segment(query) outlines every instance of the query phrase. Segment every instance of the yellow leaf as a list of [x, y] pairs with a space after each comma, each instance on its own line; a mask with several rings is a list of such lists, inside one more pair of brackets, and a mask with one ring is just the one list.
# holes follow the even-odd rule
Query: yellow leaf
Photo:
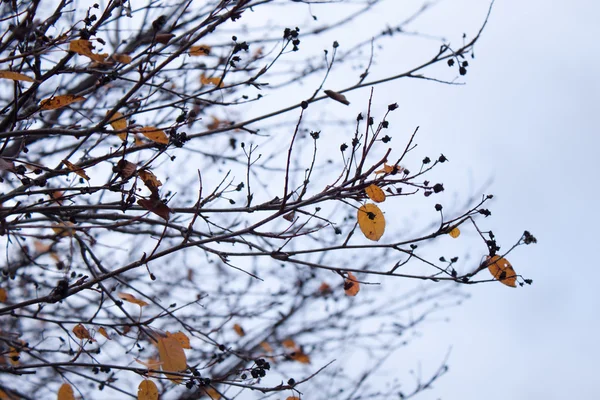
[[459, 237], [461, 232], [460, 231], [458, 227], [454, 227], [448, 234], [453, 238], [457, 238]]
[[127, 293], [120, 293], [119, 292], [118, 297], [128, 302], [139, 305], [141, 307], [147, 306], [149, 303], [146, 302], [140, 299], [139, 299], [132, 295]]
[[69, 105], [73, 103], [82, 101], [86, 99], [85, 97], [76, 95], [68, 94], [70, 95], [62, 95], [56, 96], [46, 99], [44, 99], [40, 102], [41, 110], [52, 110], [64, 107]]
[[382, 212], [376, 205], [370, 203], [362, 206], [358, 209], [357, 216], [359, 226], [364, 235], [370, 240], [377, 241], [381, 238], [385, 230], [385, 219]]
[[372, 184], [366, 188], [365, 191], [368, 197], [375, 202], [379, 203], [385, 201], [386, 197], [386, 196], [384, 192], [381, 188], [374, 184]]
[[348, 276], [344, 283], [344, 288], [346, 295], [351, 296], [356, 296], [360, 289], [360, 286], [358, 281], [354, 275], [350, 272], [348, 272]]
[[488, 265], [488, 269], [494, 278], [498, 280], [502, 283], [508, 286], [512, 287], [516, 287], [516, 273], [510, 263], [506, 259], [496, 255], [496, 256], [486, 258], [486, 264]]
[[243, 328], [238, 324], [236, 322], [233, 327], [234, 331], [241, 337], [245, 336], [245, 332]]
[[112, 340], [108, 333], [104, 327], [100, 327], [98, 330], [98, 334], [99, 333], [107, 339], [110, 340]]
[[169, 144], [169, 138], [164, 131], [152, 126], [143, 127], [136, 130], [152, 141], [163, 144]]
[[395, 174], [399, 173], [403, 171], [402, 167], [398, 165], [393, 166], [386, 164], [385, 163], [383, 169], [376, 171], [375, 170], [375, 174], [381, 174], [379, 173], [390, 174]]
[[282, 344], [285, 348], [289, 348], [293, 349], [297, 348], [297, 346], [294, 340], [290, 338], [283, 340]]
[[84, 179], [89, 181], [89, 177], [82, 168], [75, 165], [67, 160], [62, 160], [62, 161], [70, 171], [74, 172], [79, 176]]
[[127, 131], [126, 133], [127, 126], [127, 122], [126, 120], [120, 112], [116, 112], [111, 118], [109, 122], [114, 130], [116, 131], [120, 131], [121, 132], [116, 134], [124, 141], [126, 140], [127, 136]]
[[18, 81], [35, 82], [35, 80], [23, 74], [11, 71], [0, 71], [0, 78], [13, 80], [14, 81]]
[[148, 189], [152, 192], [157, 192], [158, 188], [163, 185], [162, 184], [162, 183], [151, 171], [147, 170], [139, 170], [138, 175], [142, 180]]
[[58, 393], [57, 400], [75, 400], [74, 392], [72, 387], [69, 383], [65, 383], [63, 384], [62, 384], [58, 391]]
[[89, 332], [82, 324], [78, 324], [72, 330], [76, 337], [81, 340], [85, 339], [89, 339], [93, 342], [97, 341], [95, 340], [91, 337], [91, 336]]
[[63, 237], [68, 236], [72, 237], [75, 233], [75, 229], [73, 228], [74, 224], [72, 222], [68, 221], [66, 222], [62, 222], [53, 226], [52, 229], [58, 236]]
[[101, 63], [105, 63], [105, 59], [107, 58], [108, 54], [97, 54], [93, 52], [94, 47], [90, 41], [83, 39], [78, 39], [70, 42], [68, 50], [87, 57], [96, 62]]
[[266, 342], [264, 341], [260, 343], [261, 348], [266, 352], [269, 353], [273, 353], [273, 348]]
[[204, 73], [202, 73], [200, 77], [200, 81], [202, 85], [207, 85], [209, 84], [214, 85], [218, 87], [222, 87], [223, 85], [221, 78], [217, 77], [206, 77]]
[[189, 50], [189, 54], [192, 56], [205, 56], [210, 54], [211, 48], [210, 46], [206, 45], [199, 45], [195, 46], [191, 46]]
[[175, 338], [181, 345], [183, 349], [191, 349], [190, 341], [188, 337], [182, 332], [178, 332], [174, 333], [166, 332], [166, 335], [169, 337]]
[[138, 389], [137, 400], [158, 400], [159, 396], [158, 388], [154, 382], [150, 380], [144, 380], [138, 385]]
[[20, 354], [19, 350], [14, 347], [9, 347], [9, 351], [8, 355], [10, 364], [14, 366], [20, 365], [19, 364]]
[[7, 293], [6, 289], [2, 288], [0, 288], [0, 302], [5, 303], [7, 299]]
[[132, 57], [126, 54], [119, 54], [117, 53], [112, 56], [113, 59], [119, 63], [125, 64], [129, 64], [132, 60]]
[[[162, 363], [161, 367], [163, 371], [174, 372], [181, 372], [187, 370], [187, 361], [185, 353], [179, 341], [172, 337], [166, 336], [168, 337], [159, 337], [158, 342], [159, 358]], [[183, 379], [175, 375], [165, 373], [166, 377], [175, 383], [180, 383]]]

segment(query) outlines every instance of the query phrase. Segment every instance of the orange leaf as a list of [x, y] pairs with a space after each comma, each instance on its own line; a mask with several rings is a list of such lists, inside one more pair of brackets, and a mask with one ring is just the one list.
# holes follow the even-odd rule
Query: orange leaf
[[[160, 360], [163, 363], [161, 367], [163, 371], [174, 372], [181, 372], [187, 370], [187, 360], [183, 348], [177, 339], [168, 336], [158, 338], [158, 347]], [[183, 379], [175, 375], [165, 373], [166, 377], [175, 383], [180, 383]]]
[[171, 337], [175, 339], [181, 344], [182, 348], [187, 349], [191, 349], [190, 341], [188, 337], [182, 332], [178, 332], [174, 333], [166, 332], [167, 337]]
[[386, 164], [385, 163], [383, 169], [376, 171], [375, 170], [375, 174], [381, 174], [379, 173], [390, 174], [395, 174], [399, 173], [403, 171], [402, 167], [398, 165], [393, 166]]
[[458, 227], [454, 227], [448, 234], [453, 238], [458, 238], [461, 232], [460, 231]]
[[70, 42], [68, 50], [87, 57], [96, 62], [101, 63], [105, 63], [105, 59], [107, 58], [108, 54], [104, 53], [105, 54], [97, 54], [93, 52], [94, 46], [90, 41], [83, 39], [78, 39]]
[[137, 400], [158, 400], [159, 396], [158, 388], [154, 382], [150, 380], [144, 380], [138, 385], [138, 389]]
[[300, 400], [300, 398], [296, 396], [290, 396], [285, 399], [287, 400]]
[[370, 240], [377, 241], [381, 238], [385, 230], [385, 219], [382, 212], [376, 205], [370, 203], [362, 206], [358, 209], [357, 216], [359, 226], [364, 235]]
[[151, 192], [155, 193], [157, 192], [159, 187], [162, 186], [162, 182], [157, 179], [157, 178], [151, 171], [147, 170], [139, 170], [138, 175], [144, 182], [146, 186]]
[[119, 63], [124, 64], [128, 64], [132, 61], [132, 57], [126, 54], [117, 54], [119, 53], [112, 55], [112, 59], [113, 59]]
[[297, 347], [297, 346], [294, 340], [290, 338], [286, 339], [282, 342], [282, 345], [286, 348], [296, 349]]
[[2, 288], [0, 288], [0, 302], [5, 303], [7, 299], [7, 293], [6, 289]]
[[516, 287], [516, 273], [510, 263], [506, 259], [496, 255], [496, 256], [486, 258], [486, 264], [488, 265], [488, 269], [494, 278], [498, 280], [502, 283], [508, 286], [512, 287]]
[[149, 139], [154, 142], [162, 144], [169, 144], [169, 138], [164, 131], [152, 126], [145, 127], [139, 128], [136, 131], [142, 134]]
[[266, 342], [264, 341], [260, 343], [261, 348], [266, 352], [269, 353], [273, 353], [273, 348]]
[[200, 81], [202, 85], [207, 85], [209, 84], [214, 85], [218, 87], [222, 87], [223, 85], [221, 78], [217, 77], [206, 77], [204, 73], [202, 73], [200, 77]]
[[310, 364], [310, 357], [306, 354], [300, 349], [298, 347], [291, 355], [290, 353], [290, 358], [294, 360], [303, 364]]
[[164, 219], [168, 221], [169, 220], [170, 212], [171, 211], [167, 205], [163, 203], [161, 199], [159, 198], [157, 194], [153, 193], [149, 199], [139, 199], [137, 202], [140, 206]]
[[348, 276], [344, 283], [344, 288], [346, 295], [351, 296], [356, 296], [360, 289], [360, 286], [358, 281], [354, 275], [350, 272], [348, 272]]
[[10, 364], [14, 366], [20, 365], [19, 364], [20, 354], [19, 350], [13, 347], [9, 347], [9, 351], [8, 355]]
[[99, 333], [107, 339], [109, 340], [113, 340], [111, 338], [104, 327], [100, 327], [98, 330], [98, 334]]
[[148, 303], [140, 299], [139, 299], [132, 295], [127, 293], [120, 293], [119, 292], [118, 297], [126, 301], [131, 303], [136, 304], [141, 307], [147, 306], [149, 304]]
[[325, 282], [323, 282], [318, 289], [320, 293], [324, 295], [332, 293], [332, 289], [331, 289], [330, 285]]
[[368, 197], [375, 202], [379, 203], [385, 201], [386, 197], [386, 196], [384, 192], [381, 188], [374, 184], [372, 184], [366, 188], [365, 191]]
[[236, 322], [233, 327], [234, 331], [241, 337], [245, 336], [245, 332], [243, 328], [238, 324]]
[[18, 81], [35, 82], [35, 80], [23, 74], [11, 71], [0, 71], [0, 78], [13, 80], [14, 81]]
[[84, 339], [88, 339], [94, 342], [96, 341], [91, 336], [89, 332], [82, 324], [79, 324], [74, 327], [72, 331], [78, 339], [82, 340]]
[[116, 112], [111, 118], [109, 122], [114, 130], [116, 131], [120, 131], [121, 132], [116, 134], [124, 141], [126, 140], [127, 136], [127, 131], [126, 133], [127, 126], [127, 122], [126, 120], [120, 112]]
[[69, 383], [65, 383], [63, 384], [62, 384], [58, 391], [57, 398], [57, 400], [75, 400], [74, 392], [72, 387]]
[[62, 161], [70, 171], [74, 172], [79, 176], [84, 179], [89, 181], [89, 177], [82, 168], [77, 166], [73, 164], [67, 160], [62, 160]]
[[189, 50], [189, 54], [192, 56], [205, 56], [210, 54], [211, 48], [210, 46], [206, 45], [199, 45], [195, 46], [191, 46]]
[[76, 95], [69, 94], [67, 95], [62, 95], [56, 96], [46, 99], [44, 99], [40, 102], [41, 110], [52, 110], [64, 107], [69, 105], [73, 103], [82, 101], [86, 99], [85, 97]]

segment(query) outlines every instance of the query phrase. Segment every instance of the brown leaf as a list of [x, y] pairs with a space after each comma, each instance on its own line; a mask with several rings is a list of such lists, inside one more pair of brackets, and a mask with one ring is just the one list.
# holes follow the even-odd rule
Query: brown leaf
[[274, 350], [273, 349], [267, 342], [264, 341], [260, 343], [261, 348], [267, 353], [273, 353]]
[[69, 94], [67, 95], [61, 95], [52, 97], [47, 99], [43, 99], [40, 103], [41, 110], [52, 110], [57, 109], [68, 106], [73, 103], [83, 101], [87, 99], [85, 97], [76, 95]]
[[348, 272], [348, 276], [344, 283], [344, 288], [346, 295], [351, 296], [356, 296], [360, 289], [360, 285], [358, 281], [354, 275], [350, 272]]
[[385, 230], [385, 219], [380, 209], [374, 204], [369, 203], [360, 207], [357, 212], [357, 217], [359, 226], [364, 235], [370, 240], [377, 241], [381, 238]]
[[294, 352], [290, 354], [290, 358], [294, 360], [303, 364], [310, 364], [310, 357], [306, 354], [304, 353], [302, 349], [298, 348], [294, 350]]
[[157, 195], [153, 193], [149, 199], [141, 199], [137, 201], [138, 205], [168, 221], [171, 211], [167, 205], [163, 203], [161, 199]]
[[156, 42], [163, 44], [168, 44], [168, 42], [176, 35], [169, 33], [158, 33], [160, 34], [156, 34], [155, 37]]
[[158, 388], [154, 382], [146, 379], [141, 382], [138, 387], [138, 391], [137, 398], [139, 400], [158, 400], [159, 396]]
[[166, 333], [167, 337], [171, 337], [174, 338], [181, 344], [182, 348], [187, 349], [191, 349], [190, 341], [188, 337], [182, 332], [179, 331], [175, 333], [171, 333], [167, 331]]
[[217, 77], [206, 77], [204, 73], [202, 73], [200, 77], [200, 81], [202, 85], [207, 85], [209, 84], [214, 85], [218, 87], [222, 87], [223, 85], [221, 78]]
[[68, 236], [73, 237], [75, 233], [75, 229], [73, 227], [76, 225], [69, 221], [65, 221], [67, 222], [62, 222], [57, 224], [52, 227], [52, 229], [57, 235], [61, 237], [65, 237]]
[[109, 121], [110, 124], [115, 131], [119, 131], [120, 132], [116, 135], [124, 141], [125, 141], [127, 137], [127, 131], [126, 133], [127, 126], [127, 122], [126, 120], [120, 112], [116, 112], [111, 118]]
[[82, 168], [75, 165], [67, 160], [62, 160], [62, 161], [69, 170], [76, 173], [79, 176], [84, 179], [89, 181], [90, 179], [89, 177]]
[[70, 42], [68, 50], [87, 57], [96, 62], [101, 63], [106, 63], [105, 59], [109, 56], [106, 53], [102, 54], [97, 54], [93, 52], [94, 46], [90, 41], [83, 39], [78, 39]]
[[516, 287], [516, 282], [517, 276], [515, 271], [510, 263], [506, 259], [496, 255], [492, 257], [486, 257], [486, 263], [490, 272], [494, 278], [498, 280], [502, 283], [508, 286], [512, 287]]
[[107, 339], [110, 340], [112, 340], [108, 333], [104, 327], [100, 327], [98, 330], [98, 334], [99, 333]]
[[[183, 348], [177, 339], [168, 336], [158, 338], [158, 347], [160, 360], [163, 363], [161, 367], [163, 371], [172, 372], [181, 372], [187, 370], [187, 360]], [[175, 383], [180, 383], [183, 379], [175, 375], [165, 373], [166, 377]]]
[[246, 334], [244, 330], [240, 325], [236, 323], [233, 327], [234, 331], [241, 337], [245, 336]]
[[114, 59], [117, 62], [123, 64], [128, 64], [132, 61], [132, 57], [130, 55], [124, 54], [117, 54], [119, 53], [115, 54], [110, 58]]
[[149, 126], [147, 127], [138, 128], [137, 131], [142, 134], [149, 139], [154, 142], [162, 144], [169, 144], [169, 138], [164, 131], [156, 127]]
[[3, 171], [15, 172], [15, 165], [13, 161], [7, 160], [1, 157], [0, 158], [0, 170]]
[[0, 78], [5, 79], [9, 79], [14, 81], [18, 81], [35, 82], [35, 80], [26, 75], [19, 73], [11, 71], [0, 71]]
[[350, 103], [343, 94], [330, 90], [324, 90], [324, 93], [329, 97], [341, 103], [346, 105], [350, 105]]
[[7, 293], [6, 289], [2, 288], [0, 288], [0, 302], [5, 303], [7, 299]]
[[331, 289], [330, 285], [325, 282], [323, 282], [319, 287], [318, 291], [323, 295], [326, 295], [332, 293], [332, 289]]
[[88, 339], [94, 342], [96, 341], [91, 336], [89, 332], [82, 324], [79, 324], [74, 327], [72, 331], [79, 340]]
[[204, 394], [210, 398], [212, 400], [217, 400], [221, 399], [221, 395], [213, 388], [209, 387], [210, 388], [204, 388], [203, 390]]
[[148, 303], [143, 300], [139, 299], [132, 295], [127, 293], [120, 293], [119, 292], [118, 297], [126, 301], [137, 305], [141, 307], [147, 306], [150, 303]]
[[300, 398], [296, 396], [290, 396], [285, 399], [287, 400], [300, 400]]
[[293, 349], [297, 348], [297, 346], [294, 340], [290, 338], [283, 340], [282, 344], [285, 348], [289, 348]]
[[160, 186], [162, 186], [162, 183], [151, 171], [147, 170], [139, 170], [138, 175], [142, 180], [148, 189], [153, 193], [157, 193]]
[[386, 197], [385, 193], [384, 192], [381, 188], [374, 184], [372, 184], [366, 188], [365, 191], [368, 197], [375, 202], [378, 203], [385, 201]]
[[195, 46], [191, 46], [189, 50], [189, 54], [192, 56], [205, 56], [210, 54], [211, 50], [211, 46], [205, 45], [199, 45]]
[[135, 173], [137, 165], [126, 160], [121, 159], [117, 164], [117, 170], [120, 176], [126, 179], [130, 177]]
[[57, 396], [57, 400], [75, 400], [74, 392], [72, 387], [69, 383], [65, 383], [63, 384], [62, 384], [58, 391]]

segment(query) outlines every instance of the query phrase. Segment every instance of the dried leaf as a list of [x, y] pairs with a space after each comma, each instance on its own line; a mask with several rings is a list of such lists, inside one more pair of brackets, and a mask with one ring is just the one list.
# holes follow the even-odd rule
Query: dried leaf
[[120, 176], [126, 179], [132, 176], [135, 172], [137, 167], [136, 164], [130, 162], [122, 159], [117, 164], [117, 170]]
[[97, 341], [96, 340], [92, 338], [89, 332], [82, 324], [79, 324], [74, 327], [72, 331], [78, 339], [82, 340], [84, 339], [88, 339], [92, 341], [93, 342]]
[[[168, 336], [158, 338], [158, 347], [160, 360], [163, 363], [161, 367], [163, 371], [174, 372], [181, 372], [187, 370], [187, 360], [183, 348], [177, 339]], [[165, 373], [166, 377], [175, 383], [180, 383], [183, 379], [175, 375]]]
[[9, 79], [15, 81], [35, 82], [35, 80], [26, 75], [19, 73], [11, 71], [0, 71], [0, 78], [5, 79]]
[[83, 39], [78, 39], [70, 42], [68, 50], [87, 57], [96, 62], [101, 63], [105, 63], [105, 61], [108, 56], [109, 55], [105, 53], [101, 54], [97, 54], [93, 52], [94, 46], [90, 41]]
[[294, 222], [295, 216], [295, 212], [293, 211], [283, 215], [283, 217], [284, 219], [290, 222]]
[[300, 400], [300, 398], [296, 396], [290, 396], [285, 399], [287, 400]]
[[189, 50], [189, 54], [192, 56], [205, 56], [210, 54], [211, 50], [211, 46], [205, 45], [199, 45], [195, 46], [191, 46]]
[[40, 103], [41, 110], [52, 110], [57, 109], [68, 106], [73, 103], [83, 101], [87, 99], [85, 97], [76, 95], [69, 94], [67, 95], [61, 95], [52, 97], [47, 99], [43, 99]]
[[120, 293], [119, 292], [118, 297], [126, 301], [137, 305], [141, 307], [147, 306], [149, 303], [146, 302], [140, 299], [139, 299], [132, 295], [127, 293]]
[[330, 285], [325, 282], [323, 282], [319, 287], [318, 291], [323, 295], [326, 295], [332, 293], [332, 289], [331, 289]]
[[290, 353], [290, 358], [294, 360], [303, 364], [310, 364], [310, 357], [306, 354], [304, 353], [302, 349], [298, 348], [291, 354]]
[[76, 225], [69, 221], [65, 221], [67, 222], [62, 222], [53, 226], [52, 229], [57, 235], [61, 237], [65, 237], [68, 236], [73, 237], [75, 233], [75, 229], [73, 227]]
[[381, 174], [379, 173], [390, 174], [396, 174], [401, 172], [404, 170], [401, 166], [397, 165], [392, 165], [384, 164], [384, 165], [383, 169], [376, 171], [375, 170], [375, 174]]
[[158, 128], [151, 126], [146, 127], [138, 128], [136, 131], [142, 134], [147, 138], [154, 142], [162, 144], [169, 144], [169, 138], [164, 131]]
[[272, 347], [266, 342], [264, 341], [260, 343], [261, 348], [267, 353], [273, 353], [274, 351]]
[[139, 199], [137, 202], [140, 206], [151, 212], [168, 221], [169, 220], [170, 212], [171, 211], [167, 205], [163, 203], [161, 199], [154, 192], [149, 199]]
[[182, 348], [187, 349], [191, 349], [190, 341], [188, 337], [182, 332], [179, 331], [175, 333], [166, 332], [166, 335], [175, 339], [181, 344]]
[[63, 195], [64, 193], [60, 191], [53, 191], [49, 193], [49, 195], [52, 199], [54, 201], [60, 205], [62, 205]]
[[346, 105], [350, 105], [350, 103], [343, 94], [330, 90], [324, 90], [324, 93], [329, 97], [341, 103]]
[[454, 227], [448, 234], [453, 238], [457, 238], [459, 237], [461, 232], [460, 231], [458, 227]]
[[374, 184], [372, 184], [366, 188], [365, 191], [368, 197], [375, 202], [379, 203], [385, 201], [386, 197], [386, 196], [384, 192], [381, 188]]
[[157, 193], [159, 187], [162, 186], [162, 182], [150, 171], [148, 170], [139, 170], [138, 175], [142, 180], [148, 189], [153, 193]]
[[297, 346], [294, 340], [290, 338], [286, 339], [282, 342], [282, 345], [286, 348], [296, 349], [297, 347]]
[[116, 112], [111, 118], [109, 121], [110, 124], [115, 131], [119, 131], [121, 132], [116, 135], [124, 141], [126, 140], [127, 136], [127, 131], [126, 133], [127, 126], [127, 122], [126, 120], [120, 112]]
[[0, 288], [0, 302], [5, 303], [7, 299], [7, 293], [6, 289], [2, 288]]
[[72, 387], [69, 383], [65, 383], [63, 384], [62, 384], [58, 391], [57, 398], [57, 400], [75, 400], [74, 392]]
[[154, 382], [150, 380], [144, 380], [138, 385], [138, 389], [137, 400], [158, 400], [159, 396], [158, 388]]
[[221, 125], [224, 122], [213, 116], [211, 116], [212, 122], [206, 125], [207, 129], [212, 130], [218, 129]]
[[128, 64], [132, 61], [132, 57], [126, 54], [120, 54], [116, 53], [118, 54], [114, 54], [111, 58], [117, 62], [123, 64]]
[[19, 365], [20, 353], [20, 351], [14, 347], [10, 346], [12, 347], [9, 347], [9, 354], [8, 352], [9, 363], [14, 366], [15, 366]]
[[241, 337], [245, 336], [246, 334], [244, 330], [240, 325], [236, 323], [233, 327], [234, 331]]
[[98, 334], [99, 333], [107, 339], [110, 340], [112, 340], [108, 333], [104, 327], [100, 327], [98, 330]]
[[494, 278], [498, 280], [502, 283], [508, 286], [512, 287], [516, 287], [516, 281], [517, 277], [516, 273], [510, 263], [506, 259], [496, 255], [496, 256], [486, 258], [486, 264], [488, 265], [488, 269]]
[[200, 81], [202, 85], [207, 85], [209, 84], [214, 85], [218, 87], [222, 87], [223, 85], [221, 78], [217, 77], [206, 77], [204, 73], [202, 73], [200, 77]]
[[158, 33], [160, 34], [156, 34], [155, 38], [156, 42], [163, 44], [168, 44], [168, 42], [176, 35], [169, 33]]
[[358, 209], [357, 216], [359, 226], [364, 235], [370, 240], [377, 241], [381, 238], [385, 230], [385, 219], [382, 212], [376, 205], [370, 203], [362, 206]]
[[84, 179], [89, 181], [89, 177], [82, 168], [75, 165], [67, 160], [62, 160], [62, 161], [70, 171], [74, 172], [79, 176]]
[[348, 276], [344, 283], [344, 288], [346, 295], [351, 296], [356, 296], [360, 289], [360, 285], [358, 281], [354, 275], [350, 272], [348, 272]]

